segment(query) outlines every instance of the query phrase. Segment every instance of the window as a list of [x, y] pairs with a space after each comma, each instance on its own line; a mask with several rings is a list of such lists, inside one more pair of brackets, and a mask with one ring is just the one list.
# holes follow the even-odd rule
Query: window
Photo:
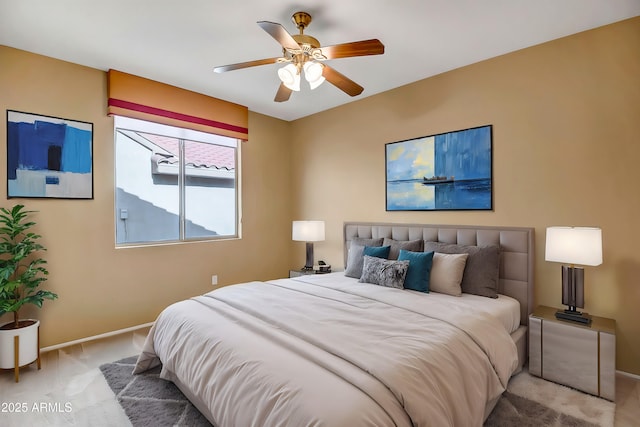
[[139, 244], [238, 237], [238, 140], [232, 138], [115, 116], [115, 174], [116, 180], [115, 205], [116, 245]]

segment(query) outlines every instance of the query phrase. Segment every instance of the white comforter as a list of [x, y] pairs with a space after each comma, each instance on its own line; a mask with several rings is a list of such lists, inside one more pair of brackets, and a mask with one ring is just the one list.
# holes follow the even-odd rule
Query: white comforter
[[499, 321], [485, 312], [473, 313], [467, 306], [460, 308], [453, 302], [433, 301], [429, 295], [343, 280], [333, 283], [329, 275], [317, 275], [306, 278], [247, 283], [221, 288], [205, 295], [171, 305], [160, 314], [148, 337], [134, 374], [163, 363], [161, 376], [176, 383], [212, 423], [219, 427], [272, 426], [480, 426], [517, 366], [517, 352], [514, 343]]

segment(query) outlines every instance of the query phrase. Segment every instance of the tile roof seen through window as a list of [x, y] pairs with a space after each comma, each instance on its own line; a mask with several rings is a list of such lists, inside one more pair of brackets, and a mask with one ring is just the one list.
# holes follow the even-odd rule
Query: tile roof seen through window
[[[198, 168], [210, 168], [231, 170], [235, 170], [235, 153], [233, 148], [224, 146], [187, 140], [185, 143], [185, 161], [186, 165]], [[179, 141], [175, 138], [139, 132], [137, 133], [163, 150], [157, 150], [164, 154], [169, 153], [171, 156], [161, 160], [159, 163], [174, 164], [178, 164], [178, 147]]]

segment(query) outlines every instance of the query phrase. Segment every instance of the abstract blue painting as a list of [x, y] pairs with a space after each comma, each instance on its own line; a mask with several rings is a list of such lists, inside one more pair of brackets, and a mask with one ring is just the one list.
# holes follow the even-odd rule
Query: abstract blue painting
[[484, 126], [385, 144], [386, 172], [386, 211], [423, 210], [493, 210], [492, 173], [492, 125]]
[[84, 122], [22, 112], [7, 110], [7, 198], [48, 198], [93, 199], [92, 147], [93, 137], [93, 124]]

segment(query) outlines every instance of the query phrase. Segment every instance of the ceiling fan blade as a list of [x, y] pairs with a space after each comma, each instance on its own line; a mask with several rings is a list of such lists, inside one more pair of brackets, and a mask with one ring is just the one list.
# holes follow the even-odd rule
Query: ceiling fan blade
[[277, 102], [283, 102], [289, 100], [292, 90], [288, 88], [287, 88], [282, 82], [279, 87], [276, 95], [274, 101]]
[[360, 94], [364, 89], [364, 88], [345, 76], [334, 69], [330, 67], [323, 63], [323, 77], [332, 84], [351, 96], [356, 96]]
[[384, 54], [384, 46], [378, 39], [371, 39], [360, 41], [340, 44], [322, 47], [321, 50], [323, 54], [328, 59], [334, 59], [359, 56], [375, 55]]
[[213, 71], [217, 73], [221, 73], [234, 70], [263, 65], [276, 63], [282, 58], [277, 57], [275, 58], [270, 58], [239, 63], [222, 66], [215, 67]]
[[267, 21], [257, 21], [258, 25], [265, 31], [275, 39], [280, 44], [286, 49], [300, 50], [301, 48], [299, 45], [281, 24], [271, 22]]

